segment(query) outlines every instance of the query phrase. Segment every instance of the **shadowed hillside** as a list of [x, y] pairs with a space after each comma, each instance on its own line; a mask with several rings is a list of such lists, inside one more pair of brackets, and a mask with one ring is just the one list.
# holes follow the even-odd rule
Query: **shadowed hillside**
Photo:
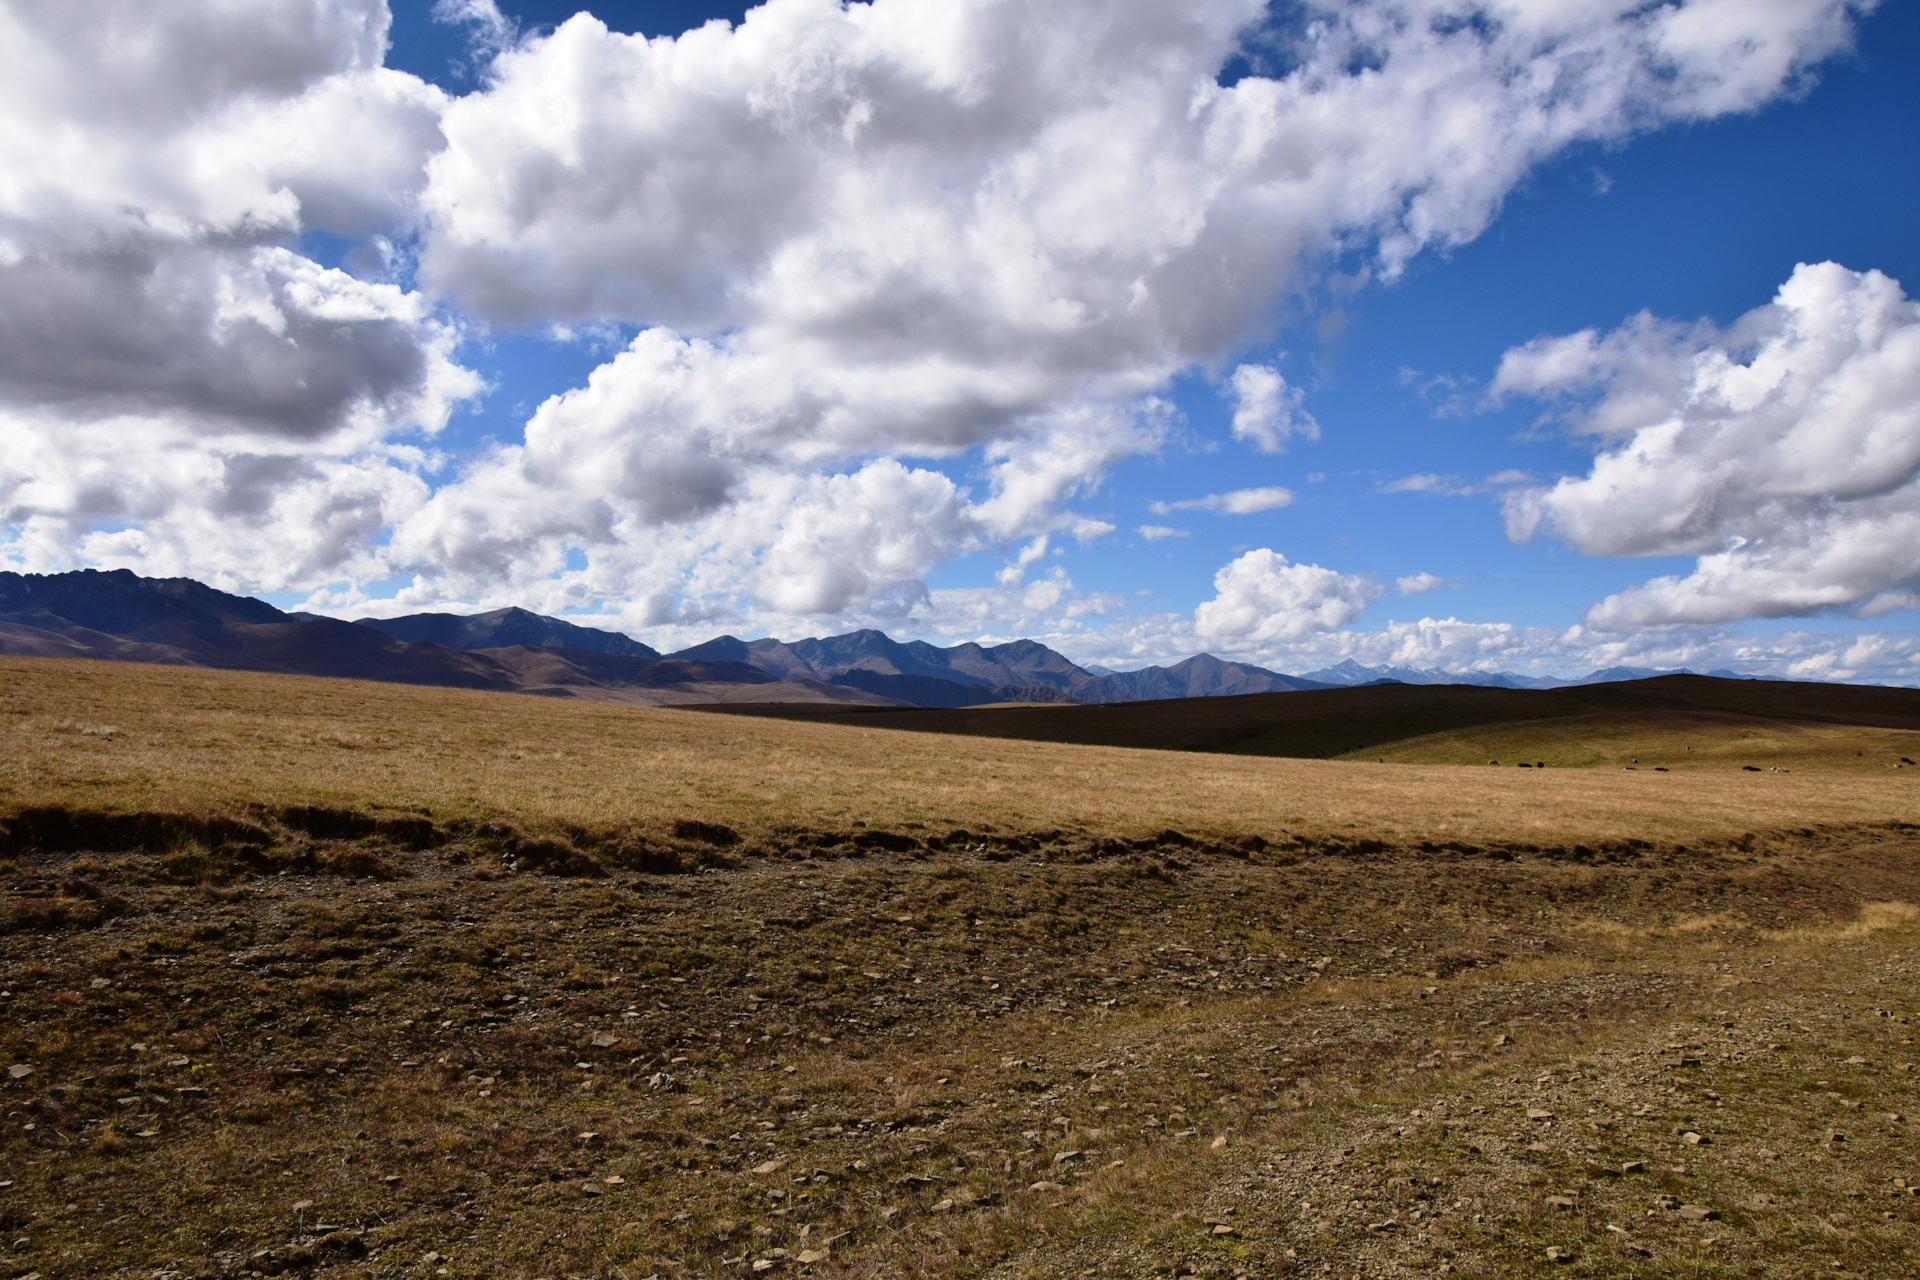
[[[820, 723], [1058, 743], [1330, 759], [1421, 741], [1425, 753], [1405, 756], [1409, 762], [1483, 763], [1500, 755], [1474, 757], [1449, 735], [1499, 728], [1513, 764], [1521, 751], [1530, 764], [1545, 744], [1576, 736], [1578, 727], [1605, 723], [1618, 733], [1672, 734], [1683, 727], [1716, 740], [1764, 726], [1838, 726], [1920, 732], [1920, 690], [1666, 675], [1648, 680], [1547, 690], [1516, 690], [1459, 685], [1427, 686], [1389, 685], [1084, 707], [959, 709], [873, 708], [771, 704], [707, 709]], [[1564, 764], [1602, 762], [1584, 758], [1549, 761]]]

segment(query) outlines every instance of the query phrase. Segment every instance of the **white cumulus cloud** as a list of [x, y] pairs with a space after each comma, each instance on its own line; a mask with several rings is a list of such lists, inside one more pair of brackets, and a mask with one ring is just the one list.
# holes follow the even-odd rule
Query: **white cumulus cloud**
[[1343, 574], [1317, 565], [1296, 564], [1269, 548], [1251, 550], [1219, 570], [1214, 579], [1216, 597], [1199, 605], [1194, 612], [1194, 632], [1204, 640], [1220, 639], [1252, 644], [1297, 641], [1312, 634], [1337, 630], [1356, 618], [1383, 590], [1379, 583], [1363, 576]]
[[[830, 473], [872, 455], [941, 458], [978, 450], [990, 480], [972, 515], [999, 540], [1056, 527], [1061, 506], [1091, 491], [1110, 466], [1165, 439], [1156, 396], [1179, 371], [1219, 360], [1248, 339], [1309, 264], [1332, 248], [1372, 242], [1388, 275], [1424, 246], [1470, 240], [1530, 165], [1578, 138], [1617, 137], [1668, 119], [1697, 119], [1761, 102], [1850, 37], [1845, 3], [1789, 0], [1761, 8], [1506, 5], [1489, 24], [1459, 24], [1450, 2], [1314, 4], [1309, 25], [1277, 36], [1297, 66], [1284, 77], [1219, 85], [1216, 73], [1267, 9], [1261, 0], [1210, 0], [1177, 6], [1073, 0], [1014, 6], [982, 0], [772, 0], [733, 29], [717, 23], [670, 40], [622, 36], [585, 13], [500, 55], [486, 90], [453, 102], [441, 120], [449, 145], [430, 162], [420, 277], [447, 298], [496, 323], [624, 321], [649, 330], [606, 376], [633, 379], [649, 394], [684, 371], [685, 416], [618, 409], [616, 395], [549, 424], [559, 454], [611, 448], [660, 460], [666, 477], [697, 469], [685, 508], [628, 498], [635, 520], [693, 519], [732, 500], [728, 479], [756, 466]], [[1232, 374], [1236, 433], [1269, 450], [1317, 429], [1273, 367], [1245, 363]], [[586, 508], [608, 495], [555, 470], [556, 502]]]
[[354, 240], [400, 229], [412, 220], [428, 154], [440, 146], [440, 91], [380, 66], [389, 15], [378, 0], [235, 0], [225, 3], [15, 3], [0, 3], [0, 437], [0, 557], [32, 569], [115, 562], [252, 589], [309, 586], [337, 575], [377, 578], [386, 572], [377, 543], [426, 496], [417, 474], [429, 459], [395, 436], [436, 431], [480, 382], [453, 359], [460, 329], [419, 292], [325, 267], [298, 252], [299, 237], [316, 229]]
[[1799, 266], [1771, 303], [1748, 313], [1727, 330], [1638, 318], [1612, 333], [1541, 339], [1506, 355], [1494, 390], [1569, 400], [1575, 425], [1598, 434], [1604, 444], [1589, 474], [1509, 492], [1505, 511], [1513, 536], [1526, 539], [1543, 527], [1586, 553], [1611, 556], [1696, 555], [1692, 574], [1661, 577], [1608, 597], [1590, 610], [1588, 624], [1608, 630], [1808, 614], [1826, 608], [1898, 605], [1920, 576], [1920, 308], [1886, 275], [1825, 264]]
[[1302, 393], [1287, 384], [1275, 368], [1263, 365], [1239, 365], [1229, 381], [1236, 402], [1231, 424], [1234, 437], [1250, 442], [1264, 452], [1283, 453], [1287, 441], [1295, 435], [1310, 440], [1319, 438], [1319, 424], [1300, 408]]
[[1422, 571], [1414, 574], [1398, 577], [1395, 583], [1398, 593], [1403, 597], [1421, 594], [1437, 589], [1453, 585], [1447, 579], [1431, 573]]

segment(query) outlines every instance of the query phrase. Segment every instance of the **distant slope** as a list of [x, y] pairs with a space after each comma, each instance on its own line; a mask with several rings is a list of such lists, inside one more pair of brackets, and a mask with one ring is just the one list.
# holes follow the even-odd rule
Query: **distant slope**
[[1021, 703], [1072, 704], [1076, 701], [1071, 695], [1043, 686], [983, 686], [918, 675], [893, 675], [858, 668], [841, 673], [832, 683], [859, 689], [918, 707], [959, 708], [988, 704]]
[[1920, 731], [1920, 690], [1725, 679], [1699, 676], [1666, 676], [1650, 680], [1575, 686], [1554, 690], [1515, 690], [1466, 685], [1394, 685], [1082, 707], [959, 710], [807, 708], [769, 708], [753, 712], [821, 722], [916, 731], [1081, 744], [1296, 757], [1337, 757], [1435, 735], [1488, 726], [1524, 727], [1532, 732], [1593, 716], [1648, 722], [1676, 717], [1706, 717], [1757, 724], [1842, 725]]
[[[1667, 670], [1619, 666], [1597, 670], [1577, 679], [1521, 676], [1515, 673], [1482, 671], [1450, 672], [1434, 669], [1386, 666], [1368, 667], [1349, 659], [1333, 666], [1310, 672], [1299, 678], [1322, 687], [1353, 687], [1386, 681], [1415, 685], [1458, 684], [1517, 689], [1553, 689], [1579, 685], [1640, 680], [1669, 675], [1694, 675], [1691, 670]], [[1726, 679], [1743, 679], [1736, 671], [1716, 670], [1705, 674]]]
[[1301, 691], [1330, 687], [1320, 683], [1222, 659], [1203, 653], [1170, 667], [1151, 666], [1130, 672], [1117, 672], [1098, 677], [1082, 701], [1103, 703], [1202, 697], [1216, 697], [1255, 693]]
[[655, 659], [661, 656], [657, 650], [619, 633], [585, 627], [518, 608], [505, 608], [474, 615], [426, 613], [389, 618], [361, 618], [356, 623], [409, 643], [430, 642], [458, 650], [492, 649], [523, 645]]

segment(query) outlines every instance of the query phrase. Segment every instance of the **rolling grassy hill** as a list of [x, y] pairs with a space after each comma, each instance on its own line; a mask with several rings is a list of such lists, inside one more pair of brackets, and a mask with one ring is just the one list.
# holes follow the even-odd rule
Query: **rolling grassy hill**
[[1480, 687], [1391, 685], [1089, 707], [928, 709], [769, 705], [700, 709], [813, 723], [1074, 744], [1281, 757], [1366, 759], [1427, 764], [1545, 763], [1554, 767], [1645, 764], [1679, 768], [1692, 764], [1780, 766], [1869, 762], [1876, 768], [1895, 766], [1903, 755], [1920, 759], [1920, 690], [1666, 675], [1647, 680], [1538, 691]]
[[[253, 805], [387, 807], [581, 833], [593, 844], [618, 832], [663, 832], [682, 820], [724, 823], [773, 842], [803, 831], [982, 829], [1046, 832], [1078, 841], [1144, 837], [1173, 827], [1212, 840], [1340, 837], [1361, 822], [1371, 838], [1548, 844], [1593, 840], [1730, 838], [1757, 825], [1857, 821], [1912, 807], [1896, 758], [1831, 757], [1846, 776], [1772, 778], [1760, 788], [1733, 763], [1669, 774], [1495, 769], [1284, 758], [1352, 743], [1368, 732], [1385, 741], [1462, 731], [1555, 732], [1564, 719], [1491, 718], [1489, 703], [1631, 697], [1631, 686], [1532, 693], [1455, 686], [1345, 690], [1098, 707], [876, 712], [786, 704], [777, 718], [423, 686], [79, 660], [0, 657], [0, 806], [49, 803], [126, 810], [244, 810]], [[1896, 713], [1871, 705], [1881, 696], [1920, 701], [1907, 691], [1703, 681], [1700, 699], [1748, 688], [1775, 699], [1772, 724], [1847, 735], [1899, 733]], [[983, 733], [885, 732], [934, 725], [1046, 727], [1049, 720], [1110, 742], [1016, 741]], [[1859, 729], [1819, 715], [1824, 692], [1860, 703], [1849, 715], [1897, 722]], [[1172, 743], [1148, 730], [1177, 718], [1187, 731]], [[1166, 745], [1211, 754], [1168, 758]], [[1222, 724], [1194, 713], [1222, 706]]]

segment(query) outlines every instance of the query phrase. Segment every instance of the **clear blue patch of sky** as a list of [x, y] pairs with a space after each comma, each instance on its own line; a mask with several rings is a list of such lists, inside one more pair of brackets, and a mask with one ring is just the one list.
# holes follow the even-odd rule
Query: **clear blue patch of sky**
[[[448, 423], [433, 440], [434, 447], [464, 459], [492, 444], [517, 444], [523, 441], [525, 424], [548, 397], [585, 385], [594, 369], [614, 358], [631, 340], [634, 330], [610, 327], [600, 334], [562, 340], [541, 332], [509, 333], [479, 337], [463, 345], [458, 358], [486, 378], [489, 386], [479, 397], [456, 408]], [[451, 472], [436, 478], [441, 483], [455, 478]]]

